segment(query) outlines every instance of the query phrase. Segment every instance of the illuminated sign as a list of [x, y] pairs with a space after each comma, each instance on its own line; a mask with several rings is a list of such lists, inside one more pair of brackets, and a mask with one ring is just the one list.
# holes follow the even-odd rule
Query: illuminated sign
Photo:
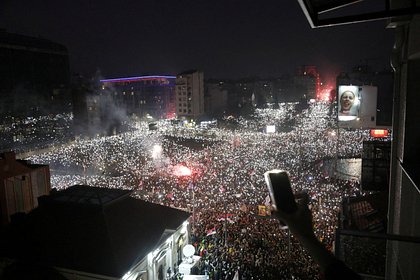
[[376, 122], [377, 106], [377, 100], [378, 88], [375, 86], [365, 85], [361, 86], [357, 85], [339, 85], [337, 94], [338, 106], [338, 122], [340, 127], [355, 128], [373, 129], [377, 128]]
[[275, 125], [267, 125], [266, 130], [267, 133], [274, 133], [276, 132]]
[[370, 131], [370, 135], [375, 138], [380, 138], [387, 137], [388, 135], [388, 130], [384, 129], [373, 129], [371, 130]]

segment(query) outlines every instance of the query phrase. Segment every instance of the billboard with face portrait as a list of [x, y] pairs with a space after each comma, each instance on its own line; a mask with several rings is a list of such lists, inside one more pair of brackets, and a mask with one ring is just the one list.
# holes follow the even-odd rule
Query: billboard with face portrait
[[338, 119], [340, 122], [344, 122], [356, 120], [359, 116], [360, 105], [359, 86], [347, 85], [340, 85], [338, 88]]
[[376, 86], [364, 85], [340, 85], [337, 92], [338, 108], [338, 121], [339, 127], [350, 128], [357, 128], [372, 129], [377, 128], [376, 122], [378, 89]]

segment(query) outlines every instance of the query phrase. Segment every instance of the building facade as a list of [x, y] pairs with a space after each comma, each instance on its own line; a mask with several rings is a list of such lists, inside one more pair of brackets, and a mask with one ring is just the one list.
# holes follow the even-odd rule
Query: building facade
[[0, 29], [0, 95], [2, 99], [0, 106], [1, 112], [16, 113], [24, 113], [30, 108], [34, 110], [40, 107], [47, 107], [49, 112], [54, 109], [61, 110], [67, 106], [70, 100], [70, 89], [69, 91], [70, 78], [69, 55], [66, 47], [62, 45], [46, 39], [26, 36], [7, 32], [4, 30]]
[[[411, 18], [395, 18], [389, 26], [395, 28], [396, 39], [391, 59], [394, 70], [393, 122], [393, 138], [391, 150], [391, 161], [388, 221], [388, 233], [400, 235], [412, 236], [420, 238], [420, 200], [419, 151], [420, 135], [419, 125], [420, 117], [418, 107], [420, 84], [418, 77], [420, 76], [420, 15], [416, 14]], [[420, 274], [419, 260], [420, 256], [419, 243], [395, 242], [390, 241], [387, 254], [387, 272], [386, 279], [417, 279]], [[391, 7], [396, 8], [408, 7], [414, 2], [406, 1], [391, 1]], [[420, 3], [416, 0], [418, 9]]]
[[205, 90], [206, 94], [205, 111], [207, 115], [216, 117], [221, 116], [228, 110], [228, 91], [223, 88], [223, 83], [218, 82], [210, 83], [206, 83]]
[[[61, 191], [53, 192], [41, 199], [38, 207], [26, 215], [19, 225], [20, 229], [8, 242], [0, 244], [1, 256], [12, 260], [17, 257], [29, 263], [35, 262], [43, 267], [52, 267], [68, 280], [82, 279], [149, 280], [174, 279], [184, 266], [185, 260], [183, 252], [184, 247], [190, 243], [188, 221], [190, 213], [130, 197], [131, 191], [127, 190], [113, 189], [76, 185]], [[17, 245], [22, 245], [22, 250], [16, 254]], [[0, 271], [4, 262], [0, 261]], [[12, 223], [10, 231], [14, 229]]]
[[162, 76], [156, 75], [154, 76], [144, 76], [123, 78], [107, 79], [99, 80], [102, 84], [102, 93], [111, 96], [115, 102], [116, 106], [125, 110], [128, 115], [135, 115], [139, 117], [143, 117], [150, 116], [157, 119], [166, 119], [175, 117], [175, 76]]
[[16, 160], [16, 156], [14, 152], [8, 152], [1, 155], [0, 160], [0, 196], [1, 224], [4, 225], [10, 223], [12, 214], [21, 213], [27, 213], [38, 206], [38, 197], [49, 194], [51, 189], [49, 167], [45, 165], [34, 165], [20, 160]]
[[317, 66], [302, 66], [297, 69], [294, 77], [294, 81], [296, 92], [300, 97], [308, 100], [320, 98], [319, 97], [321, 83], [320, 80], [320, 76], [316, 67]]
[[176, 76], [176, 90], [175, 88], [176, 96], [176, 113], [179, 119], [180, 118], [196, 119], [204, 114], [204, 84], [203, 73], [195, 70], [192, 70], [181, 73]]

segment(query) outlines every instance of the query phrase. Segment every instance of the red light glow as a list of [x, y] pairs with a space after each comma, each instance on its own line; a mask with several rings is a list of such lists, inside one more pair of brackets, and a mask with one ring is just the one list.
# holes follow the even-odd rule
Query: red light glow
[[178, 177], [191, 176], [192, 172], [191, 169], [185, 166], [181, 165], [176, 165], [173, 170], [173, 174]]
[[319, 92], [318, 99], [318, 100], [323, 101], [331, 102], [333, 95], [332, 97], [333, 86], [329, 85], [324, 85]]
[[380, 129], [372, 129], [370, 132], [371, 136], [375, 138], [380, 138], [388, 136], [388, 130]]

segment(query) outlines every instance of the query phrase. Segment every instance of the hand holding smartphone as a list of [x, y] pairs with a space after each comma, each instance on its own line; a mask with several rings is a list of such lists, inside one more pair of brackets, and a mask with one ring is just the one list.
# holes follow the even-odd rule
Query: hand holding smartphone
[[291, 186], [290, 180], [287, 171], [275, 169], [265, 172], [264, 175], [269, 192], [270, 197], [272, 202], [277, 209], [289, 214], [294, 212], [297, 210], [297, 206], [293, 192]]

